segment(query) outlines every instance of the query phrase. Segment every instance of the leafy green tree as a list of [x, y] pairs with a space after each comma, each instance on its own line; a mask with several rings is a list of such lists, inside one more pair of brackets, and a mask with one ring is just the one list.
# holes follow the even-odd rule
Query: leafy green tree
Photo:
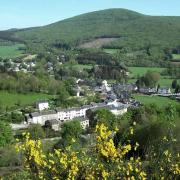
[[175, 89], [176, 89], [176, 88], [178, 84], [177, 85], [177, 80], [173, 80], [172, 83], [172, 88]]
[[154, 87], [160, 79], [160, 74], [157, 72], [152, 72], [148, 71], [145, 75], [145, 80], [144, 78], [145, 84], [147, 87]]
[[71, 145], [72, 145], [73, 148], [77, 149], [79, 147], [80, 143], [80, 135], [81, 135], [83, 131], [82, 127], [80, 123], [80, 121], [78, 121], [78, 119], [74, 121], [70, 121], [63, 124], [62, 127], [60, 134], [62, 138], [55, 144], [54, 148], [57, 149], [63, 149], [68, 146]]
[[8, 144], [12, 142], [13, 140], [13, 133], [11, 128], [9, 124], [5, 122], [1, 121], [0, 122], [0, 147], [3, 147]]
[[179, 84], [176, 86], [175, 93], [179, 93], [180, 91], [180, 85]]
[[139, 87], [141, 87], [145, 85], [147, 87], [155, 87], [155, 86], [158, 82], [160, 79], [160, 74], [157, 72], [153, 72], [149, 71], [143, 76], [138, 78], [137, 82], [136, 80], [136, 85]]
[[45, 138], [45, 133], [43, 129], [40, 124], [33, 124], [28, 128], [28, 132], [30, 133], [31, 138], [36, 140], [40, 139]]
[[23, 114], [17, 112], [13, 112], [12, 111], [11, 115], [10, 119], [11, 117], [11, 122], [16, 123], [21, 123], [24, 119], [24, 118]]
[[111, 129], [115, 128], [116, 124], [117, 126], [117, 121], [116, 116], [109, 111], [110, 110], [104, 109], [100, 109], [95, 111], [88, 110], [87, 115], [90, 120], [90, 126], [91, 128], [95, 128], [95, 126], [99, 123], [103, 123]]
[[80, 135], [83, 131], [82, 127], [81, 126], [80, 121], [76, 120], [68, 122], [67, 122], [63, 124], [61, 131], [61, 135], [63, 140], [66, 142], [70, 142], [72, 139], [73, 138], [77, 140], [80, 136]]
[[56, 105], [57, 105], [60, 106], [58, 105], [65, 107], [67, 106], [67, 99], [69, 98], [69, 94], [65, 87], [62, 85], [59, 89], [57, 94]]

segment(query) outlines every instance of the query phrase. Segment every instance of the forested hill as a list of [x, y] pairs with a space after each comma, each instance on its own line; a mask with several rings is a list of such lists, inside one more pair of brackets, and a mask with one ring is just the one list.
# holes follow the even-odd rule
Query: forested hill
[[111, 41], [110, 45], [105, 45], [107, 46], [119, 48], [126, 47], [128, 48], [139, 49], [143, 48], [144, 46], [173, 47], [180, 45], [180, 17], [153, 16], [144, 15], [136, 12], [124, 9], [106, 9], [108, 10], [103, 10], [84, 14], [42, 27], [26, 29], [20, 31], [16, 31], [12, 36], [17, 39], [23, 40], [29, 43], [53, 45], [66, 46], [77, 46], [85, 41], [88, 41], [101, 37], [111, 38], [116, 36], [117, 40]]

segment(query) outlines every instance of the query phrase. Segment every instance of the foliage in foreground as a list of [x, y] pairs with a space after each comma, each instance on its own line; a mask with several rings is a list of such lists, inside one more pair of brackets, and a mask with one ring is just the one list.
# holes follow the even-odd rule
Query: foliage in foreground
[[0, 122], [0, 147], [3, 147], [8, 144], [12, 142], [13, 138], [13, 134], [10, 126], [8, 123], [1, 121]]
[[[96, 126], [95, 136], [96, 138], [96, 142], [88, 148], [83, 148], [76, 152], [73, 148], [74, 139], [72, 139], [72, 145], [68, 146], [63, 150], [59, 149], [53, 150], [55, 151], [46, 155], [42, 150], [42, 145], [40, 140], [35, 141], [30, 139], [29, 134], [25, 134], [25, 140], [22, 144], [17, 146], [17, 150], [23, 154], [24, 160], [24, 166], [27, 171], [30, 175], [30, 177], [38, 179], [133, 179], [146, 179], [150, 177], [157, 179], [178, 179], [180, 172], [180, 167], [179, 154], [175, 155], [169, 150], [162, 148], [173, 140], [168, 137], [163, 137], [162, 143], [161, 156], [156, 152], [150, 152], [146, 159], [143, 159], [138, 156], [136, 152], [138, 148], [139, 144], [138, 143], [132, 144], [130, 140], [121, 143], [116, 147], [114, 143], [113, 138], [118, 130], [110, 131], [104, 124], [100, 124]], [[129, 130], [129, 135], [133, 136], [134, 130], [132, 125]]]

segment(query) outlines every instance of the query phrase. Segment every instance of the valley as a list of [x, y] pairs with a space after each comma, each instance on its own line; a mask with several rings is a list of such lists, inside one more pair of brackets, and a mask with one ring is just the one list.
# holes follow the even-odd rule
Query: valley
[[46, 25], [35, 27], [15, 29], [10, 29], [6, 31], [0, 31], [0, 178], [17, 180], [22, 179], [100, 179], [106, 180], [113, 179], [178, 179], [180, 173], [178, 164], [179, 160], [180, 104], [180, 16], [152, 16], [139, 13], [131, 10], [119, 8], [113, 8], [83, 14]]

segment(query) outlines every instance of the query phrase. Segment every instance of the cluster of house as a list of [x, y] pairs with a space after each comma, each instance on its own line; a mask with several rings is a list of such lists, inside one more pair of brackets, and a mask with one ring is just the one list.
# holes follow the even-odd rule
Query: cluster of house
[[42, 126], [49, 125], [53, 130], [57, 131], [59, 130], [62, 123], [73, 120], [79, 120], [81, 125], [83, 129], [86, 129], [89, 125], [89, 120], [86, 115], [87, 110], [92, 109], [97, 109], [102, 108], [110, 110], [113, 114], [117, 115], [121, 115], [127, 112], [127, 110], [128, 106], [124, 105], [116, 100], [115, 101], [100, 103], [92, 103], [89, 105], [85, 105], [81, 107], [76, 108], [72, 108], [64, 109], [57, 108], [53, 110], [49, 110], [43, 111], [48, 108], [49, 108], [48, 102], [46, 101], [43, 102], [43, 101], [37, 103], [37, 107], [39, 110], [39, 112], [35, 112], [31, 113], [25, 115], [26, 119], [26, 122], [29, 124], [39, 124]]
[[[5, 61], [0, 61], [0, 66], [2, 67], [6, 67], [6, 70], [9, 71], [18, 72], [20, 71], [25, 73], [29, 73], [34, 72], [34, 69], [36, 65], [35, 57], [36, 59], [37, 55], [29, 55], [25, 57], [25, 58], [13, 60], [11, 59], [9, 59]], [[45, 67], [48, 72], [50, 72], [54, 71], [53, 64], [52, 62], [47, 62]], [[59, 55], [61, 56], [57, 56], [57, 59], [60, 66], [65, 60], [65, 56], [63, 55]], [[50, 53], [49, 51], [48, 55]]]
[[21, 71], [25, 73], [30, 72], [32, 72], [35, 66], [36, 66], [36, 62], [32, 61], [29, 61], [25, 62], [27, 61], [21, 62], [15, 62], [11, 59], [9, 59], [9, 60], [5, 62], [1, 61], [0, 64], [1, 67], [6, 67], [7, 71], [10, 71], [17, 72]]
[[167, 87], [163, 87], [157, 88], [158, 87], [152, 88], [147, 88], [143, 87], [145, 88], [139, 88], [139, 92], [141, 93], [148, 94], [163, 94], [161, 95], [167, 94], [171, 94], [171, 89]]
[[[137, 91], [138, 91], [138, 89], [136, 85], [132, 84], [118, 84], [108, 85], [107, 81], [105, 80], [104, 79], [101, 86], [95, 87], [93, 91], [98, 92], [104, 97], [104, 102], [102, 103], [91, 103], [90, 105], [86, 105], [76, 108], [70, 108], [66, 109], [56, 108], [52, 110], [47, 110], [49, 109], [49, 105], [47, 101], [40, 101], [36, 104], [36, 108], [40, 111], [27, 114], [26, 115], [26, 120], [27, 124], [39, 124], [43, 126], [49, 125], [47, 126], [49, 126], [56, 131], [58, 131], [63, 123], [69, 121], [75, 120], [79, 120], [81, 125], [83, 129], [86, 129], [89, 125], [89, 120], [87, 117], [87, 110], [91, 109], [94, 110], [101, 108], [107, 109], [111, 111], [113, 114], [117, 115], [121, 115], [127, 112], [127, 108], [131, 106], [132, 107], [137, 107], [141, 104], [135, 100], [131, 98], [131, 93]], [[163, 94], [170, 93], [170, 89], [166, 88], [158, 88], [160, 89], [154, 88], [141, 88], [140, 87], [139, 92], [147, 94], [155, 93], [159, 92], [157, 93]], [[81, 90], [79, 86], [78, 85], [77, 92], [77, 96], [79, 96]]]
[[105, 102], [118, 99], [121, 103], [126, 104], [128, 104], [132, 106], [136, 107], [140, 105], [140, 103], [135, 100], [131, 98], [131, 93], [137, 91], [138, 89], [136, 85], [134, 84], [121, 84], [117, 83], [117, 84], [108, 85], [107, 81], [105, 79], [102, 83], [102, 86], [98, 86], [94, 88], [94, 91], [100, 93], [103, 100], [105, 100]]

